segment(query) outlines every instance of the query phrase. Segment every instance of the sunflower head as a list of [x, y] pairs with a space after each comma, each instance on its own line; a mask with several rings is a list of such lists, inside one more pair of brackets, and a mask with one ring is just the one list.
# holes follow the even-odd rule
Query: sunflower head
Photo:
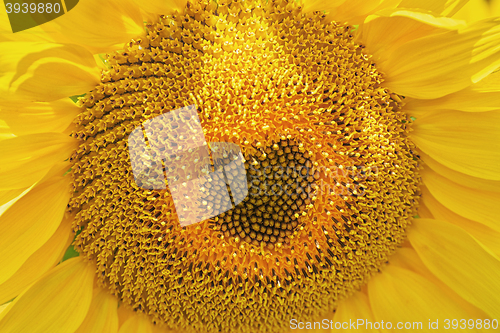
[[[338, 301], [361, 287], [404, 239], [405, 230], [416, 211], [419, 194], [418, 157], [407, 135], [411, 120], [401, 110], [403, 99], [382, 86], [383, 77], [362, 46], [353, 41], [353, 26], [324, 20], [323, 12], [303, 13], [300, 5], [292, 1], [275, 1], [266, 5], [256, 1], [208, 2], [189, 2], [184, 11], [147, 23], [147, 38], [131, 41], [124, 50], [106, 55], [108, 70], [103, 72], [101, 83], [80, 101], [82, 107], [73, 136], [82, 142], [72, 156], [74, 193], [69, 205], [75, 214], [76, 243], [81, 254], [96, 262], [100, 284], [136, 310], [145, 312], [167, 326], [200, 331], [229, 331], [236, 327], [243, 332], [283, 330], [289, 317], [314, 318], [334, 309]], [[239, 156], [228, 150], [219, 158], [208, 146], [193, 147], [193, 143], [205, 141], [215, 148], [218, 143], [230, 143], [241, 149], [243, 172], [216, 173], [217, 165], [228, 165]], [[197, 167], [173, 152], [184, 152], [200, 165], [208, 165], [212, 176], [199, 187], [183, 189], [187, 180], [198, 178]], [[146, 154], [150, 157], [150, 170], [140, 179], [134, 177], [133, 165]], [[241, 188], [231, 187], [231, 197], [220, 195], [231, 178], [240, 179]], [[193, 117], [200, 119], [199, 131], [188, 126]], [[202, 222], [182, 227], [184, 218]], [[264, 312], [275, 320], [263, 322], [259, 319]], [[174, 205], [175, 197], [182, 194], [185, 202]], [[135, 129], [142, 141], [131, 135]], [[164, 170], [169, 182], [165, 187]], [[187, 110], [174, 116], [176, 110]], [[313, 299], [314, 307], [306, 306]], [[145, 147], [136, 153], [138, 145]]]

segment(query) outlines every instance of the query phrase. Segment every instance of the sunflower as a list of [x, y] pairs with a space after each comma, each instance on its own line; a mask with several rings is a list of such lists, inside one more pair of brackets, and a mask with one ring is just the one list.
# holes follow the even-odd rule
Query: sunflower
[[[500, 317], [500, 72], [500, 18], [491, 18], [473, 23], [451, 18], [467, 1], [380, 0], [308, 1], [213, 0], [173, 1], [86, 0], [60, 18], [29, 30], [0, 36], [1, 93], [0, 204], [5, 204], [0, 220], [0, 332], [282, 332], [315, 329], [347, 329], [369, 331], [400, 329], [497, 329]], [[212, 180], [184, 192], [181, 187], [199, 176], [189, 159], [205, 164]], [[226, 186], [238, 178], [240, 187]], [[227, 187], [228, 196], [219, 195]]]

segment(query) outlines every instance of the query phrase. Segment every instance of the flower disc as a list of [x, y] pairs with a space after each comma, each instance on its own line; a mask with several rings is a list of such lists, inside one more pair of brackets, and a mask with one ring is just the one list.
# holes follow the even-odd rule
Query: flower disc
[[[337, 302], [362, 286], [386, 261], [405, 237], [405, 231], [416, 210], [419, 197], [418, 159], [408, 138], [410, 119], [400, 110], [403, 98], [382, 87], [383, 76], [351, 34], [353, 27], [338, 23], [324, 23], [322, 13], [303, 14], [300, 6], [294, 2], [224, 1], [203, 1], [188, 3], [184, 13], [159, 17], [157, 22], [147, 24], [147, 38], [130, 42], [123, 51], [107, 55], [108, 70], [103, 72], [102, 82], [81, 100], [82, 111], [76, 121], [74, 136], [82, 141], [72, 157], [75, 190], [69, 208], [75, 215], [76, 244], [81, 254], [96, 263], [100, 284], [135, 310], [148, 314], [156, 323], [187, 332], [279, 332], [287, 328], [291, 319], [302, 321], [316, 319], [335, 309]], [[146, 121], [190, 105], [194, 104], [207, 142], [229, 142], [240, 147], [245, 163], [248, 196], [231, 209], [199, 223], [181, 227], [170, 189], [146, 189], [134, 179], [129, 150], [129, 135]], [[198, 201], [197, 205], [215, 207], [221, 199], [208, 196], [188, 199]], [[169, 133], [170, 127], [159, 127], [157, 133]]]

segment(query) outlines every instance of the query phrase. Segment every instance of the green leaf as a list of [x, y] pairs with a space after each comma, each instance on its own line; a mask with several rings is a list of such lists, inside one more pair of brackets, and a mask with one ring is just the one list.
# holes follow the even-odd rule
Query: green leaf
[[79, 254], [75, 249], [73, 245], [70, 245], [66, 251], [61, 262], [63, 262], [69, 259], [74, 257], [78, 257], [79, 255]]
[[69, 98], [75, 103], [77, 103], [79, 99], [80, 98], [84, 97], [86, 94], [81, 94], [83, 95], [78, 95], [70, 96]]

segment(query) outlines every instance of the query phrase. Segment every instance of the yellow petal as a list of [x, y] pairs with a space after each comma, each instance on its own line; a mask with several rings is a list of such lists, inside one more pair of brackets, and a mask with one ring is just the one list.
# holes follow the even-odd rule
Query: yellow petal
[[365, 45], [368, 52], [373, 56], [378, 66], [385, 62], [392, 52], [402, 45], [410, 41], [433, 34], [445, 32], [451, 30], [456, 30], [465, 27], [465, 22], [445, 17], [436, 17], [427, 12], [412, 11], [403, 9], [392, 9], [378, 12], [374, 15], [370, 15], [359, 28], [359, 34], [356, 39], [362, 44]]
[[394, 265], [401, 268], [411, 271], [420, 275], [439, 288], [449, 298], [462, 309], [467, 313], [467, 319], [482, 319], [490, 317], [485, 312], [466, 301], [449, 287], [435, 276], [429, 270], [422, 261], [415, 250], [411, 247], [399, 248], [394, 255], [390, 257], [389, 261], [390, 265]]
[[[468, 318], [467, 312], [454, 303], [450, 297], [434, 284], [422, 276], [408, 270], [397, 267], [394, 265], [387, 265], [382, 271], [371, 278], [368, 284], [368, 292], [371, 306], [377, 321], [391, 322], [393, 330], [406, 329], [411, 331], [428, 330], [429, 321], [434, 321], [439, 320], [441, 326], [444, 319], [451, 318]], [[405, 327], [404, 324], [412, 326]]]
[[9, 20], [8, 15], [6, 11], [1, 10], [0, 13], [0, 36], [1, 36], [9, 34], [13, 34], [12, 31]]
[[424, 153], [419, 153], [420, 157], [427, 167], [431, 168], [434, 171], [440, 175], [458, 184], [472, 189], [488, 191], [495, 192], [500, 192], [500, 181], [496, 181], [483, 179], [475, 177], [469, 176], [465, 174], [451, 169], [438, 162], [426, 154]]
[[73, 239], [74, 235], [71, 231], [71, 219], [65, 219], [52, 236], [43, 246], [30, 256], [22, 266], [6, 281], [0, 285], [0, 304], [8, 301], [19, 295], [25, 289], [60, 262], [67, 248]]
[[431, 272], [463, 298], [484, 311], [493, 318], [498, 318], [500, 314], [500, 269], [500, 261], [489, 254], [465, 231], [458, 227], [444, 221], [425, 219], [416, 219], [408, 232], [408, 238], [422, 260]]
[[146, 2], [138, 0], [134, 0], [137, 6], [138, 6], [144, 11], [149, 13], [158, 14], [160, 13], [164, 15], [170, 14], [176, 11], [183, 13], [185, 7], [188, 0], [151, 0]]
[[0, 204], [0, 216], [11, 206], [18, 200], [32, 189], [35, 185], [34, 183], [33, 185], [25, 189], [2, 191], [6, 193], [12, 191], [12, 193], [8, 194], [4, 197], [1, 199], [4, 200], [8, 199], [14, 194], [19, 194], [13, 198], [5, 203], [2, 202], [1, 206]]
[[15, 273], [30, 256], [50, 239], [59, 226], [65, 212], [70, 196], [71, 176], [61, 176], [68, 165], [65, 163], [54, 168], [43, 182], [39, 183], [29, 192], [17, 201], [0, 216], [0, 259], [0, 283], [2, 283]]
[[451, 16], [460, 10], [463, 6], [467, 4], [468, 0], [402, 0], [399, 6], [401, 8], [416, 8], [433, 12], [433, 13], [444, 16]]
[[422, 171], [422, 181], [434, 198], [435, 198], [443, 205], [450, 210], [461, 216], [474, 221], [482, 223], [495, 230], [500, 231], [500, 222], [498, 218], [500, 215], [500, 193], [477, 190], [465, 187], [451, 181], [431, 170], [428, 168]]
[[491, 11], [491, 15], [494, 16], [500, 16], [500, 2], [497, 0], [493, 0], [490, 5]]
[[[165, 329], [164, 328], [157, 325], [153, 325], [152, 333], [178, 333], [178, 331], [177, 330], [173, 330]], [[312, 332], [308, 331], [310, 332], [308, 333], [314, 333]]]
[[68, 98], [51, 102], [37, 102], [27, 103], [20, 101], [2, 102], [0, 105], [0, 116], [8, 125], [13, 133], [19, 136], [33, 133], [52, 132], [63, 132], [71, 124], [73, 120], [80, 112], [80, 108]]
[[88, 92], [99, 83], [100, 72], [91, 53], [84, 48], [75, 44], [59, 44], [39, 42], [17, 42], [0, 42], [0, 64], [1, 68], [0, 87], [0, 92], [7, 94], [16, 94], [18, 98], [27, 101], [51, 101]]
[[94, 294], [90, 308], [83, 322], [75, 332], [76, 333], [114, 333], [118, 332], [118, 312], [117, 314], [118, 303], [116, 297], [111, 295], [108, 291], [99, 288]]
[[476, 113], [470, 113], [455, 111], [442, 111], [440, 112], [428, 112], [424, 114], [418, 114], [410, 136], [412, 140], [421, 150], [440, 163], [456, 171], [475, 177], [493, 180], [500, 180], [500, 111], [495, 111]]
[[487, 111], [500, 110], [500, 72], [496, 72], [489, 75], [482, 80], [464, 89], [437, 99], [426, 100], [418, 99], [407, 99], [405, 108], [414, 111], [433, 111], [438, 112], [438, 110], [456, 110], [470, 112], [482, 112]]
[[[363, 328], [363, 332], [378, 332], [378, 330], [372, 329], [373, 330], [367, 329], [364, 325], [368, 321], [373, 322], [375, 321], [372, 310], [371, 310], [368, 298], [363, 292], [359, 291], [340, 302], [335, 312], [333, 320], [334, 323], [341, 322], [344, 327], [340, 326], [343, 332], [350, 332], [359, 331], [357, 327], [358, 323]], [[362, 323], [360, 319], [365, 321]], [[352, 324], [356, 322], [356, 325]]]
[[422, 187], [422, 194], [421, 205], [422, 205], [428, 208], [434, 218], [440, 220], [448, 222], [460, 227], [466, 231], [483, 246], [485, 250], [494, 256], [500, 258], [500, 231], [491, 228], [483, 224], [465, 218], [451, 211], [437, 201], [428, 190], [426, 187]]
[[119, 307], [117, 313], [118, 311], [119, 327], [121, 327], [127, 320], [136, 315], [136, 312], [124, 304], [122, 302]]
[[139, 314], [135, 314], [124, 322], [119, 329], [118, 333], [135, 333], [139, 332], [144, 333], [153, 333], [153, 325], [148, 318], [143, 315]]
[[481, 0], [469, 0], [466, 5], [461, 8], [453, 17], [461, 19], [471, 22], [481, 20], [493, 16], [490, 10], [489, 1]]
[[[18, 196], [22, 194], [25, 190], [25, 188], [21, 188], [21, 189], [8, 190], [4, 190], [0, 191], [0, 206], [1, 206], [17, 197]], [[1, 211], [0, 213], [1, 215]]]
[[115, 49], [122, 49], [124, 44], [133, 39], [145, 37], [145, 32], [143, 20], [138, 7], [131, 0], [109, 0], [105, 1], [95, 0], [87, 0], [85, 1], [80, 1], [77, 6], [66, 14], [58, 18], [43, 25], [45, 31], [53, 31], [57, 33], [52, 37], [60, 42], [69, 43], [77, 41], [79, 45], [83, 45], [94, 53], [103, 53]]
[[351, 25], [358, 25], [362, 23], [367, 16], [383, 9], [394, 8], [402, 1], [400, 0], [376, 0], [372, 1], [360, 0], [351, 0], [347, 1], [339, 0], [333, 1], [304, 1], [304, 12], [315, 11], [327, 11], [328, 13], [326, 20], [331, 21], [347, 22]]
[[7, 124], [4, 120], [0, 119], [0, 141], [4, 140], [5, 139], [11, 138], [15, 136]]
[[427, 99], [438, 98], [465, 88], [474, 83], [479, 81], [497, 69], [500, 65], [500, 18], [475, 23], [466, 28], [421, 38], [404, 44], [392, 52], [385, 63], [379, 69], [386, 74], [384, 86], [399, 94], [409, 97]]
[[29, 187], [44, 176], [53, 165], [67, 159], [71, 153], [77, 146], [77, 141], [67, 135], [60, 133], [38, 133], [13, 138], [0, 141], [0, 189], [16, 189]]
[[434, 276], [432, 274], [418, 256], [417, 252], [411, 247], [404, 247], [402, 248], [398, 248], [394, 254], [389, 259], [389, 264], [408, 270], [412, 271], [420, 275], [434, 283], [437, 278]]
[[2, 305], [0, 305], [0, 315], [10, 304], [11, 303], [6, 303]]
[[425, 205], [419, 203], [418, 212], [417, 214], [419, 218], [434, 218], [434, 217], [430, 211]]
[[326, 2], [321, 0], [304, 0], [303, 3], [303, 11], [305, 12], [318, 11], [334, 11], [341, 5], [347, 1], [348, 0], [334, 0]]
[[61, 333], [74, 332], [83, 321], [89, 309], [92, 298], [94, 271], [92, 267], [80, 257], [66, 261], [45, 275], [27, 290], [12, 302], [6, 310], [0, 314], [0, 333]]
[[32, 28], [14, 33], [12, 32], [12, 28], [6, 11], [2, 10], [0, 12], [0, 42], [9, 41], [45, 41], [54, 42], [44, 29], [40, 26], [36, 26]]

